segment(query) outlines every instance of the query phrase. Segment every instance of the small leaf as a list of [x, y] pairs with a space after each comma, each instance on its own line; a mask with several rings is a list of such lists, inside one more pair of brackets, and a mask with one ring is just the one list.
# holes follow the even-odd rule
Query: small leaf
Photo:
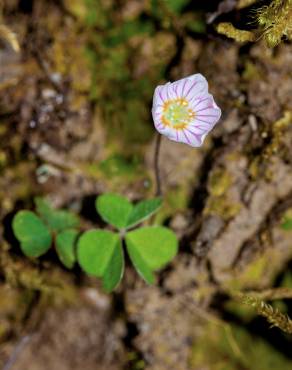
[[119, 229], [123, 229], [127, 226], [127, 222], [131, 213], [133, 209], [133, 205], [125, 198], [117, 194], [108, 193], [100, 196], [96, 199], [96, 208], [103, 220], [116, 227]]
[[49, 227], [52, 231], [57, 232], [70, 228], [78, 227], [79, 223], [78, 217], [74, 214], [68, 211], [61, 210], [57, 210], [51, 207], [51, 206], [44, 198], [36, 197], [35, 200], [36, 207], [36, 211]]
[[103, 281], [103, 287], [106, 292], [110, 292], [116, 288], [120, 282], [122, 278], [124, 271], [124, 258], [122, 246], [120, 241], [118, 241], [115, 252], [114, 252], [110, 261], [107, 268], [106, 269], [102, 279]]
[[42, 255], [47, 252], [50, 247], [52, 243], [52, 238], [50, 232], [46, 226], [39, 217], [32, 212], [23, 210], [17, 213], [13, 220], [12, 226], [14, 233], [16, 237], [19, 241], [23, 252], [26, 256], [33, 257], [38, 257]]
[[133, 210], [130, 215], [127, 223], [127, 227], [132, 227], [143, 221], [148, 218], [157, 211], [160, 207], [162, 203], [162, 199], [160, 198], [153, 198], [155, 199], [146, 200], [142, 201], [135, 205]]
[[131, 259], [138, 273], [149, 283], [153, 283], [154, 279], [151, 271], [154, 271], [164, 266], [177, 254], [178, 244], [176, 236], [170, 229], [160, 226], [153, 226], [151, 227], [144, 227], [127, 233], [125, 238], [128, 252]]
[[75, 243], [78, 233], [78, 231], [74, 229], [69, 229], [67, 230], [62, 231], [58, 234], [57, 234], [55, 242], [56, 246], [56, 250], [59, 258], [61, 262], [62, 262], [64, 266], [70, 269], [73, 267], [76, 260], [75, 253]]
[[136, 270], [139, 274], [147, 283], [151, 285], [155, 282], [155, 279], [153, 274], [151, 270], [147, 264], [143, 259], [140, 253], [139, 252], [138, 248], [136, 248], [135, 244], [131, 242], [131, 240], [126, 238], [126, 240], [127, 250], [131, 260]]
[[84, 233], [80, 238], [78, 242], [77, 257], [80, 265], [84, 271], [90, 275], [103, 278], [103, 285], [106, 290], [110, 291], [116, 287], [122, 277], [124, 265], [124, 261], [121, 247], [121, 243], [118, 235], [106, 230], [91, 230]]

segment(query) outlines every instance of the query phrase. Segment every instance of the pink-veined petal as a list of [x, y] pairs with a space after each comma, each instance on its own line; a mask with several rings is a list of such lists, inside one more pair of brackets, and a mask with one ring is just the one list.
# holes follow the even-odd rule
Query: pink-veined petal
[[164, 92], [163, 91], [163, 86], [159, 85], [161, 86], [156, 87], [154, 94], [153, 101], [153, 107], [155, 108], [161, 106], [161, 108], [166, 100], [166, 96]]
[[194, 147], [199, 147], [203, 144], [204, 140], [207, 135], [208, 132], [206, 132], [202, 134], [195, 133], [193, 129], [190, 128], [186, 128], [185, 131], [187, 131], [188, 135], [191, 136], [192, 140], [191, 139], [192, 144], [190, 144]]

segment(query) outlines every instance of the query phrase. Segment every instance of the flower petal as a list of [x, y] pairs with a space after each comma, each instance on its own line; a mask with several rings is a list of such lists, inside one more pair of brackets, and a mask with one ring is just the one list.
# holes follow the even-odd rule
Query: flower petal
[[194, 75], [184, 78], [173, 83], [172, 84], [173, 90], [176, 96], [176, 98], [185, 98], [190, 99], [199, 94], [202, 94], [207, 93], [208, 89], [208, 84], [206, 79], [200, 74], [194, 74]]
[[157, 86], [154, 93], [153, 102], [153, 107], [154, 109], [159, 106], [163, 106], [163, 105], [166, 100], [165, 92], [164, 94], [163, 91], [163, 87], [165, 86], [160, 85], [158, 86]]
[[190, 138], [191, 136], [191, 143], [190, 145], [194, 147], [199, 147], [203, 144], [204, 140], [207, 135], [207, 132], [206, 132], [203, 134], [199, 134], [195, 133], [193, 129], [187, 128], [185, 130], [187, 133]]

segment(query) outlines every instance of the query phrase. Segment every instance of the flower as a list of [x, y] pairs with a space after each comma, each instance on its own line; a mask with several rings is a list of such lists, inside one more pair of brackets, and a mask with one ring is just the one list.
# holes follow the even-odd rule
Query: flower
[[158, 132], [166, 136], [171, 140], [184, 143], [194, 147], [198, 147], [202, 145], [205, 138], [209, 132], [218, 121], [221, 115], [221, 110], [216, 104], [212, 95], [208, 93], [208, 83], [204, 76], [200, 74], [195, 74], [172, 83], [169, 82], [164, 85], [157, 86], [154, 93], [153, 101], [152, 114], [155, 126]]

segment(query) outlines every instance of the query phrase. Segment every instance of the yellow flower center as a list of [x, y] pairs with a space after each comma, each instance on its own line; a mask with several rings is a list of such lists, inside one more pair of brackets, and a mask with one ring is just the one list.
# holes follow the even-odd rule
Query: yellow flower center
[[165, 126], [172, 127], [176, 129], [183, 129], [188, 126], [189, 123], [193, 120], [195, 116], [195, 112], [190, 108], [189, 109], [189, 104], [186, 99], [179, 98], [181, 99], [177, 99], [169, 100], [164, 103], [162, 117], [162, 122]]

